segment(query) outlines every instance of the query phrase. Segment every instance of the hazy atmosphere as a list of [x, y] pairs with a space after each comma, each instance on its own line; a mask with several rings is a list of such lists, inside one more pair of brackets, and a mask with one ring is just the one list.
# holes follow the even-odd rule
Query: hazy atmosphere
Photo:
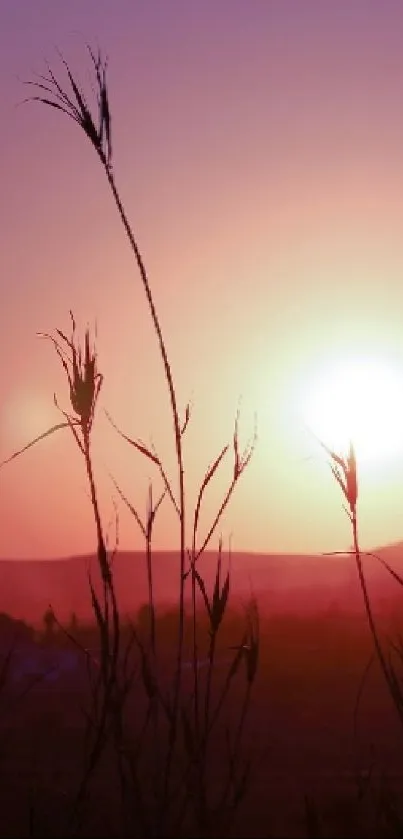
[[205, 837], [265, 839], [400, 839], [403, 835], [403, 239], [403, 3], [386, 0], [158, 0], [0, 0], [1, 199], [0, 204], [0, 837], [143, 839]]
[[[169, 465], [174, 463], [168, 398], [156, 342], [135, 265], [94, 155], [71, 121], [35, 103], [20, 104], [32, 91], [21, 83], [57, 64], [59, 47], [89, 92], [85, 42], [99, 45], [109, 57], [108, 73], [113, 110], [114, 173], [147, 266], [175, 374], [181, 411], [190, 400], [193, 416], [186, 440], [188, 497], [192, 499], [205, 470], [231, 436], [238, 407], [242, 443], [252, 436], [255, 411], [258, 425], [258, 448], [221, 526], [236, 550], [306, 552], [345, 549], [350, 543], [349, 526], [323, 453], [305, 427], [304, 405], [312, 387], [336, 363], [368, 357], [403, 378], [403, 302], [401, 228], [403, 213], [403, 6], [398, 2], [257, 0], [222, 2], [128, 2], [17, 0], [0, 4], [1, 181], [0, 320], [0, 461], [59, 419], [52, 393], [66, 409], [69, 395], [52, 347], [35, 334], [69, 328], [69, 308], [74, 311], [80, 330], [97, 322], [99, 363], [105, 378], [93, 435], [97, 477], [106, 521], [114, 517], [111, 471], [125, 492], [141, 506], [153, 470], [115, 434], [101, 411], [104, 406], [125, 433], [153, 443]], [[61, 431], [3, 469], [0, 475], [0, 557], [54, 558], [94, 549], [93, 525], [82, 463], [69, 432]], [[389, 452], [361, 464], [360, 527], [363, 546], [401, 540], [403, 495], [401, 438]], [[401, 404], [389, 403], [375, 384], [366, 411], [383, 413], [376, 435], [389, 437], [388, 422], [403, 415]], [[175, 547], [176, 525], [167, 505], [156, 523], [155, 544], [162, 549]], [[120, 545], [131, 550], [140, 547], [138, 532], [120, 503]], [[209, 512], [218, 501], [220, 481], [205, 500]], [[329, 428], [319, 424], [317, 430], [325, 439]]]

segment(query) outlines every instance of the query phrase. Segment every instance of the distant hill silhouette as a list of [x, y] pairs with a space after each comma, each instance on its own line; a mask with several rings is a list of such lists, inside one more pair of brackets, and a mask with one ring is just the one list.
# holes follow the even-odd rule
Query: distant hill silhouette
[[[354, 558], [347, 555], [335, 556], [285, 554], [260, 554], [234, 553], [231, 560], [233, 605], [240, 605], [245, 602], [252, 590], [263, 606], [273, 612], [292, 611], [303, 613], [336, 607], [345, 610], [362, 609], [362, 600], [358, 585]], [[39, 624], [45, 610], [50, 602], [60, 620], [68, 620], [73, 610], [82, 621], [92, 616], [88, 584], [88, 568], [92, 569], [94, 582], [99, 591], [99, 577], [94, 554], [54, 560], [0, 560], [0, 611]], [[147, 598], [147, 586], [144, 556], [142, 552], [121, 551], [115, 559], [115, 571], [116, 587], [122, 613], [134, 615], [139, 607]], [[168, 605], [176, 601], [179, 570], [178, 553], [157, 551], [154, 556], [155, 590], [157, 603]], [[371, 557], [363, 557], [372, 598], [378, 604], [390, 599], [403, 598], [403, 591], [381, 564]], [[373, 549], [403, 577], [403, 543]], [[208, 586], [212, 586], [215, 569], [216, 554], [210, 551], [202, 558], [200, 567]]]
[[[337, 556], [278, 554], [233, 553], [231, 561], [233, 604], [238, 605], [244, 603], [252, 591], [267, 608], [274, 612], [291, 610], [304, 613], [332, 607], [350, 610], [363, 609], [354, 559], [347, 555]], [[46, 560], [0, 560], [0, 611], [36, 624], [41, 622], [44, 611], [50, 602], [60, 620], [68, 620], [73, 610], [82, 621], [92, 616], [88, 583], [88, 568], [92, 569], [93, 579], [99, 591], [99, 580], [95, 555], [82, 555], [64, 559]], [[122, 552], [115, 559], [115, 571], [116, 587], [122, 613], [134, 615], [139, 607], [147, 598], [146, 572], [143, 552]], [[167, 605], [176, 602], [179, 558], [176, 552], [156, 552], [154, 556], [155, 590], [157, 602]], [[376, 559], [364, 556], [363, 560], [371, 593], [375, 603], [403, 596], [403, 590]], [[403, 577], [403, 543], [373, 549]], [[202, 558], [200, 568], [208, 586], [212, 586], [215, 569], [216, 553], [209, 552]]]

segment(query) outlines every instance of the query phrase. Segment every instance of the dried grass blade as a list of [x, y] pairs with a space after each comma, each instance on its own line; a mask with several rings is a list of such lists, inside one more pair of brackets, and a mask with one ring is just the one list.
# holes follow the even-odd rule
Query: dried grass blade
[[210, 620], [211, 620], [212, 616], [212, 610], [209, 602], [208, 597], [206, 590], [205, 584], [201, 576], [194, 566], [192, 564], [192, 572], [197, 582], [203, 598]]
[[118, 427], [111, 417], [108, 411], [105, 410], [105, 414], [111, 424], [117, 432], [124, 440], [137, 449], [141, 453], [152, 461], [158, 466], [160, 466], [160, 462], [159, 458], [148, 449], [142, 441], [137, 441], [131, 438], [123, 432]]
[[63, 422], [53, 426], [45, 432], [38, 436], [33, 440], [21, 449], [14, 453], [8, 458], [0, 463], [0, 468], [9, 463], [20, 455], [22, 454], [37, 443], [46, 438], [56, 431], [70, 426], [69, 422]]
[[121, 498], [135, 519], [144, 537], [146, 537], [146, 529], [136, 509], [124, 493], [111, 473], [108, 473], [113, 483]]

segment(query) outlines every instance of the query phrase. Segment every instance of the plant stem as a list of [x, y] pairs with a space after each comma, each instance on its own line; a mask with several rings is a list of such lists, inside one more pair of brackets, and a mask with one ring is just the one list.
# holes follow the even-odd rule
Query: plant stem
[[369, 596], [362, 564], [358, 535], [358, 529], [356, 507], [352, 511], [351, 517], [355, 558], [368, 621], [379, 663], [396, 710], [401, 724], [403, 728], [403, 709], [401, 703], [396, 695], [382, 648], [379, 639], [374, 619]]
[[136, 259], [158, 341], [170, 397], [173, 422], [179, 482], [180, 540], [180, 582], [179, 607], [178, 645], [173, 697], [173, 714], [165, 772], [164, 789], [167, 796], [170, 773], [177, 733], [182, 667], [184, 636], [184, 596], [185, 574], [185, 498], [184, 473], [181, 429], [175, 389], [173, 377], [159, 320], [145, 266], [138, 246], [119, 195], [111, 169], [101, 157], [108, 181], [123, 225]]

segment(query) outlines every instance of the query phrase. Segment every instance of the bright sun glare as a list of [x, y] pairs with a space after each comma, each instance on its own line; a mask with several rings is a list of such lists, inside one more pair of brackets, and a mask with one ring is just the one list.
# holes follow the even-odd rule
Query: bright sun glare
[[303, 401], [303, 417], [307, 426], [321, 441], [334, 450], [346, 453], [351, 438], [354, 444], [357, 456], [362, 462], [378, 462], [403, 453], [403, 371], [389, 363], [371, 359], [353, 359], [330, 365], [316, 378], [306, 392]]

